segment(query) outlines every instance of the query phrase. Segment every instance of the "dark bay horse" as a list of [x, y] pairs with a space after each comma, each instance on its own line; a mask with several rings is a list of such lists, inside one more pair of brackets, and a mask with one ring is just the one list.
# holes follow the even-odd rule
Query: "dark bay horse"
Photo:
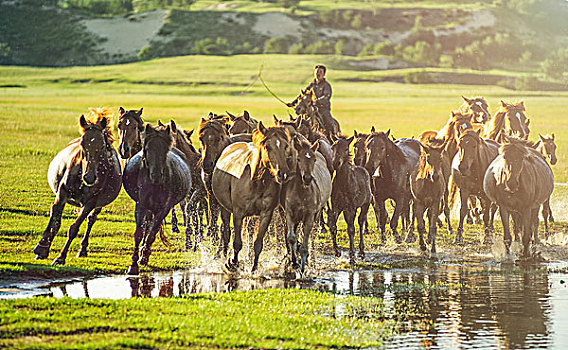
[[538, 214], [540, 206], [550, 197], [554, 187], [554, 174], [543, 156], [531, 147], [529, 143], [521, 139], [511, 138], [506, 138], [505, 143], [499, 150], [499, 154], [489, 166], [484, 175], [483, 188], [488, 197], [499, 206], [504, 232], [504, 241], [509, 254], [511, 239], [509, 224], [509, 213], [517, 213], [516, 217], [523, 233], [523, 257], [527, 259], [530, 255], [529, 247], [531, 239], [538, 229]]
[[452, 162], [452, 179], [459, 189], [461, 202], [460, 213], [460, 219], [456, 236], [454, 242], [459, 243], [463, 243], [463, 225], [464, 219], [468, 212], [468, 200], [471, 195], [476, 196], [481, 202], [483, 210], [483, 216], [485, 232], [485, 243], [489, 245], [492, 241], [492, 218], [490, 218], [490, 203], [483, 189], [483, 178], [488, 166], [498, 154], [499, 144], [492, 140], [487, 140], [483, 139], [479, 136], [480, 132], [469, 129], [459, 137], [458, 146], [458, 151]]
[[131, 266], [127, 270], [128, 274], [136, 275], [140, 272], [138, 264], [147, 265], [151, 251], [151, 247], [166, 215], [174, 205], [187, 197], [192, 186], [191, 180], [192, 176], [183, 153], [176, 148], [172, 148], [173, 142], [170, 125], [161, 130], [155, 128], [147, 123], [142, 134], [142, 151], [133, 156], [127, 164], [124, 173], [123, 181], [124, 187], [129, 196], [136, 202], [135, 216], [136, 220], [136, 230], [134, 236], [135, 243]]
[[221, 215], [222, 224], [221, 233], [221, 237], [218, 254], [226, 255], [230, 238], [230, 212], [222, 208], [213, 193], [211, 186], [211, 177], [218, 159], [225, 148], [231, 144], [238, 142], [252, 142], [252, 135], [248, 134], [229, 135], [226, 120], [215, 118], [206, 119], [202, 118], [198, 132], [201, 150], [201, 156], [200, 163], [202, 170], [202, 178], [206, 187], [209, 206], [209, 217], [208, 234], [216, 241], [218, 230], [217, 222], [220, 213]]
[[[539, 141], [529, 144], [545, 157], [550, 164], [551, 165], [555, 165], [557, 162], [556, 151], [557, 147], [555, 143], [555, 136], [553, 132], [551, 135], [544, 135], [546, 136], [539, 135]], [[550, 197], [543, 203], [542, 210], [542, 214], [544, 222], [544, 229], [545, 237], [548, 238], [548, 222], [554, 223], [554, 219], [552, 211], [550, 207]], [[535, 236], [535, 240], [538, 244], [538, 236]]]
[[242, 247], [241, 231], [244, 217], [257, 215], [261, 217], [257, 236], [254, 245], [255, 256], [252, 271], [256, 271], [258, 267], [258, 259], [263, 246], [263, 239], [272, 218], [274, 210], [279, 204], [281, 186], [292, 178], [295, 161], [294, 151], [290, 143], [290, 137], [284, 128], [280, 127], [265, 128], [261, 121], [253, 134], [252, 143], [239, 142], [228, 145], [220, 156], [213, 171], [211, 181], [213, 193], [221, 205], [233, 215], [234, 232], [233, 239], [233, 257], [229, 258], [225, 266], [228, 271], [235, 271], [239, 266], [238, 255]]
[[381, 235], [382, 242], [386, 242], [385, 229], [388, 216], [385, 206], [385, 200], [391, 198], [396, 202], [395, 210], [390, 221], [390, 225], [395, 241], [400, 244], [403, 240], [397, 232], [398, 220], [401, 214], [409, 215], [409, 202], [411, 198], [410, 185], [410, 176], [418, 165], [421, 152], [421, 145], [419, 141], [413, 139], [403, 138], [393, 141], [389, 138], [390, 130], [386, 132], [376, 132], [369, 135], [366, 142], [367, 156], [365, 163], [365, 168], [371, 175], [373, 200], [379, 212]]
[[472, 115], [472, 122], [478, 124], [484, 124], [489, 121], [491, 117], [488, 111], [488, 104], [486, 100], [482, 97], [478, 97], [470, 99], [462, 96], [464, 103], [460, 106], [459, 111], [464, 114], [468, 114]]
[[[282, 186], [280, 202], [285, 211], [287, 230], [286, 241], [293, 268], [299, 268], [303, 274], [308, 256], [308, 244], [313, 225], [320, 217], [322, 211], [330, 197], [332, 188], [331, 175], [327, 168], [325, 158], [317, 151], [319, 144], [311, 145], [308, 141], [303, 141], [297, 136], [293, 136], [293, 145], [297, 155], [295, 174], [291, 180]], [[301, 259], [299, 265], [296, 256], [298, 245], [297, 231], [300, 223], [303, 223], [303, 237], [299, 249]]]
[[337, 221], [339, 216], [342, 212], [347, 225], [347, 231], [350, 242], [350, 246], [349, 255], [351, 264], [355, 264], [355, 251], [354, 244], [355, 226], [354, 222], [357, 214], [357, 210], [361, 208], [358, 218], [359, 229], [360, 233], [359, 252], [360, 257], [364, 258], [365, 254], [364, 249], [364, 236], [368, 231], [368, 226], [367, 215], [371, 200], [371, 186], [369, 174], [365, 168], [353, 164], [349, 148], [350, 143], [353, 141], [354, 137], [347, 138], [343, 136], [339, 136], [332, 146], [334, 157], [334, 167], [336, 174], [333, 179], [331, 197], [331, 210], [328, 216], [328, 225], [332, 235], [333, 245], [336, 256], [340, 257], [341, 253], [336, 243], [337, 229]]
[[441, 204], [447, 191], [447, 180], [444, 175], [443, 170], [443, 144], [426, 144], [423, 148], [420, 157], [419, 165], [411, 177], [411, 190], [413, 198], [413, 214], [417, 221], [417, 226], [419, 234], [419, 244], [421, 249], [425, 252], [426, 246], [422, 235], [426, 232], [425, 227], [424, 214], [427, 209], [428, 213], [429, 227], [428, 237], [428, 241], [431, 242], [431, 253], [436, 254], [436, 244], [437, 222]]
[[484, 132], [484, 138], [486, 138], [501, 142], [505, 136], [517, 136], [523, 139], [527, 140], [530, 132], [529, 127], [530, 119], [526, 117], [525, 112], [526, 110], [523, 102], [516, 103], [512, 104], [501, 101], [501, 106], [492, 119], [485, 125]]
[[251, 117], [248, 111], [245, 110], [241, 116], [235, 116], [228, 112], [227, 113], [231, 121], [231, 125], [228, 131], [230, 135], [243, 134], [250, 134], [257, 128], [258, 121]]
[[47, 259], [52, 242], [61, 225], [61, 216], [66, 203], [76, 206], [81, 208], [76, 221], [70, 226], [66, 243], [58, 257], [53, 261], [53, 265], [64, 265], [70, 244], [77, 235], [83, 221], [88, 217], [88, 226], [81, 244], [81, 250], [77, 256], [86, 258], [89, 235], [98, 215], [103, 207], [112, 202], [119, 194], [122, 182], [122, 172], [116, 150], [112, 145], [113, 141], [109, 121], [105, 116], [100, 116], [96, 122], [87, 121], [82, 114], [80, 121], [82, 136], [72, 141], [56, 155], [49, 165], [48, 176], [48, 182], [52, 190], [57, 195], [50, 212], [50, 220], [41, 240], [34, 249], [37, 259]]

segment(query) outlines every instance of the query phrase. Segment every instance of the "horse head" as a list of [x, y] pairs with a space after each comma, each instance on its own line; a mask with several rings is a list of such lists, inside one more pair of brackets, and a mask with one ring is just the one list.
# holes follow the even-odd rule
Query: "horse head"
[[500, 112], [505, 114], [505, 123], [504, 128], [506, 132], [505, 135], [510, 136], [516, 134], [519, 138], [527, 140], [530, 132], [529, 126], [531, 120], [526, 117], [525, 112], [526, 110], [523, 102], [511, 104], [501, 101], [502, 105], [499, 112]]
[[354, 130], [354, 138], [353, 149], [354, 153], [353, 156], [353, 160], [354, 164], [360, 166], [364, 166], [365, 161], [366, 157], [366, 148], [365, 143], [370, 134], [359, 133]]
[[142, 134], [143, 142], [143, 149], [142, 160], [143, 166], [147, 168], [150, 181], [155, 184], [162, 183], [167, 166], [166, 162], [168, 153], [173, 145], [173, 137], [170, 124], [164, 127], [166, 128], [153, 128], [150, 124], [146, 124], [145, 128]]
[[293, 142], [294, 148], [297, 154], [297, 161], [296, 176], [300, 176], [302, 182], [304, 186], [309, 186], [313, 178], [313, 171], [315, 166], [316, 158], [316, 153], [320, 144], [316, 142], [313, 146], [306, 140], [302, 140], [302, 136], [293, 136]]
[[497, 178], [497, 185], [503, 185], [506, 191], [513, 193], [518, 191], [520, 184], [520, 177], [524, 168], [525, 162], [531, 155], [526, 141], [516, 137], [510, 137], [506, 136], [504, 140], [505, 142], [499, 151], [504, 160], [505, 164]]
[[82, 182], [88, 187], [95, 185], [99, 179], [97, 175], [99, 166], [106, 158], [108, 137], [110, 137], [109, 125], [107, 117], [103, 117], [94, 123], [87, 121], [82, 114], [80, 118], [80, 123], [82, 134], [80, 142], [82, 151], [80, 157], [82, 165]]
[[350, 164], [352, 160], [351, 159], [351, 155], [349, 149], [351, 143], [354, 139], [354, 136], [347, 138], [344, 136], [339, 136], [335, 141], [332, 146], [333, 160], [333, 168], [337, 171], [345, 164]]
[[228, 131], [230, 135], [233, 135], [245, 133], [249, 134], [252, 133], [258, 123], [257, 121], [250, 116], [249, 112], [245, 110], [241, 116], [235, 116], [227, 112], [229, 116], [232, 123]]
[[211, 119], [207, 120], [202, 118], [198, 133], [199, 137], [201, 152], [201, 163], [203, 171], [208, 174], [211, 174], [219, 157], [224, 149], [229, 143], [229, 136], [224, 121], [217, 119]]
[[471, 111], [473, 115], [474, 122], [484, 123], [488, 121], [491, 117], [488, 111], [488, 103], [483, 97], [479, 97], [471, 99], [465, 98], [467, 97], [462, 96], [465, 102], [462, 106], [462, 110], [465, 112]]
[[460, 137], [458, 141], [458, 146], [459, 164], [458, 169], [462, 175], [467, 176], [471, 176], [473, 164], [478, 160], [479, 156], [479, 152], [480, 144], [482, 140], [480, 136], [480, 132], [471, 129], [464, 132]]
[[293, 173], [292, 170], [294, 168], [296, 157], [294, 149], [290, 145], [290, 136], [284, 127], [274, 127], [266, 128], [260, 121], [254, 133], [252, 138], [254, 146], [259, 150], [260, 160], [261, 165], [270, 172], [276, 182], [280, 184], [284, 183], [290, 180]]
[[555, 136], [553, 132], [552, 135], [544, 135], [546, 136], [539, 135], [539, 142], [541, 145], [538, 150], [548, 159], [551, 165], [555, 165], [557, 163], [556, 150], [557, 147], [555, 143]]
[[424, 145], [421, 144], [422, 151], [419, 162], [419, 166], [417, 176], [418, 179], [428, 179], [432, 182], [437, 182], [442, 175], [442, 163], [443, 157], [442, 155], [444, 144], [443, 140], [432, 139]]
[[366, 153], [365, 168], [372, 174], [382, 165], [386, 164], [388, 151], [392, 144], [392, 142], [389, 138], [390, 134], [390, 129], [386, 132], [372, 132], [367, 138], [365, 143]]
[[122, 159], [128, 159], [135, 154], [141, 149], [141, 141], [140, 134], [144, 128], [143, 122], [141, 116], [143, 110], [141, 107], [138, 111], [132, 110], [126, 111], [120, 106], [119, 111], [120, 115], [118, 123], [119, 137], [119, 153]]

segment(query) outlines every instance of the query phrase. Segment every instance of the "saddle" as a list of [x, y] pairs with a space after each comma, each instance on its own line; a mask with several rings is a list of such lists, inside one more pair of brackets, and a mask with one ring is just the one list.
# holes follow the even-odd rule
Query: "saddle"
[[252, 142], [236, 142], [226, 147], [221, 154], [216, 164], [216, 168], [225, 172], [237, 178], [241, 178], [245, 170], [247, 165], [249, 165], [251, 170], [251, 179], [254, 175], [254, 171], [258, 164], [260, 156], [259, 157], [259, 152], [254, 146]]

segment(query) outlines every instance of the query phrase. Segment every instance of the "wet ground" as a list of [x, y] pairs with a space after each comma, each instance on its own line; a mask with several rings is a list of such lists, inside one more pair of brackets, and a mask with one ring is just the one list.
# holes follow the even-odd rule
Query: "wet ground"
[[[388, 349], [488, 349], [492, 348], [507, 349], [568, 349], [568, 262], [554, 261], [521, 267], [509, 262], [500, 263], [493, 258], [481, 256], [458, 260], [447, 258], [432, 260], [405, 254], [388, 256], [377, 254], [366, 259], [377, 264], [387, 261], [397, 267], [391, 269], [355, 270], [319, 270], [308, 273], [308, 277], [301, 279], [284, 278], [280, 270], [274, 266], [264, 270], [259, 278], [246, 273], [231, 277], [221, 272], [220, 262], [214, 262], [204, 268], [184, 271], [158, 272], [134, 277], [122, 275], [70, 281], [14, 283], [0, 287], [0, 298], [26, 297], [41, 295], [56, 297], [121, 299], [135, 297], [154, 297], [177, 296], [196, 293], [273, 288], [305, 288], [332, 292], [340, 297], [347, 294], [380, 298], [384, 302], [385, 317], [393, 322], [395, 335], [388, 342]], [[335, 316], [342, 317], [342, 311], [339, 306]]]

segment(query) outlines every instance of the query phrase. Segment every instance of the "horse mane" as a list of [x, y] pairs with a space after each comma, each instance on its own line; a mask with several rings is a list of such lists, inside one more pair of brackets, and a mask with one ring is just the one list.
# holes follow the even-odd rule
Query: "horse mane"
[[496, 139], [500, 131], [504, 128], [505, 124], [505, 117], [508, 111], [507, 107], [503, 106], [496, 112], [493, 118], [489, 122], [487, 131], [485, 132], [484, 137], [492, 139]]
[[149, 124], [145, 124], [151, 127], [154, 131], [154, 132], [148, 135], [145, 131], [142, 133], [143, 137], [143, 143], [145, 143], [150, 139], [155, 138], [159, 138], [165, 141], [168, 145], [168, 150], [169, 152], [172, 148], [174, 143], [174, 138], [172, 134], [174, 134], [172, 132], [168, 133], [165, 132], [165, 129], [161, 129], [159, 126], [155, 127], [154, 127]]
[[267, 127], [265, 133], [260, 132], [257, 128], [252, 135], [252, 141], [255, 147], [259, 147], [264, 146], [264, 142], [268, 139], [275, 136], [279, 136], [286, 139], [289, 139], [289, 135], [286, 129], [283, 127], [274, 126], [276, 127]]
[[387, 150], [387, 158], [388, 156], [392, 163], [392, 161], [401, 162], [405, 162], [405, 156], [401, 149], [383, 132], [380, 132], [376, 134], [386, 140]]
[[[110, 145], [114, 142], [114, 138], [112, 134], [111, 126], [112, 120], [111, 116], [112, 114], [108, 109], [104, 108], [89, 108], [90, 112], [91, 112], [88, 118], [85, 118], [86, 122], [90, 126], [98, 125], [103, 119], [106, 119], [106, 127], [101, 130], [107, 141]], [[81, 126], [80, 129], [82, 135], [85, 131]]]
[[[431, 174], [436, 170], [427, 160], [428, 159], [427, 154], [423, 149], [419, 159], [419, 164], [417, 176], [420, 179], [425, 178]], [[441, 153], [446, 144], [446, 141], [438, 139], [428, 139], [424, 145], [426, 147], [430, 149]]]
[[539, 142], [525, 140], [514, 136], [506, 136], [505, 141], [499, 149], [499, 153], [506, 159], [507, 155], [514, 153], [520, 153], [524, 158], [528, 157], [532, 154], [536, 154], [544, 160], [546, 160], [545, 156], [539, 152], [535, 151], [535, 145]]
[[437, 138], [449, 139], [453, 136], [454, 132], [454, 127], [456, 120], [454, 117], [454, 112], [452, 112], [452, 114], [444, 126], [438, 131], [436, 139]]
[[207, 120], [203, 119], [202, 120], [200, 124], [198, 133], [200, 136], [208, 129], [212, 129], [219, 133], [226, 135], [228, 135], [227, 128], [225, 127], [225, 123], [220, 119], [211, 119]]

